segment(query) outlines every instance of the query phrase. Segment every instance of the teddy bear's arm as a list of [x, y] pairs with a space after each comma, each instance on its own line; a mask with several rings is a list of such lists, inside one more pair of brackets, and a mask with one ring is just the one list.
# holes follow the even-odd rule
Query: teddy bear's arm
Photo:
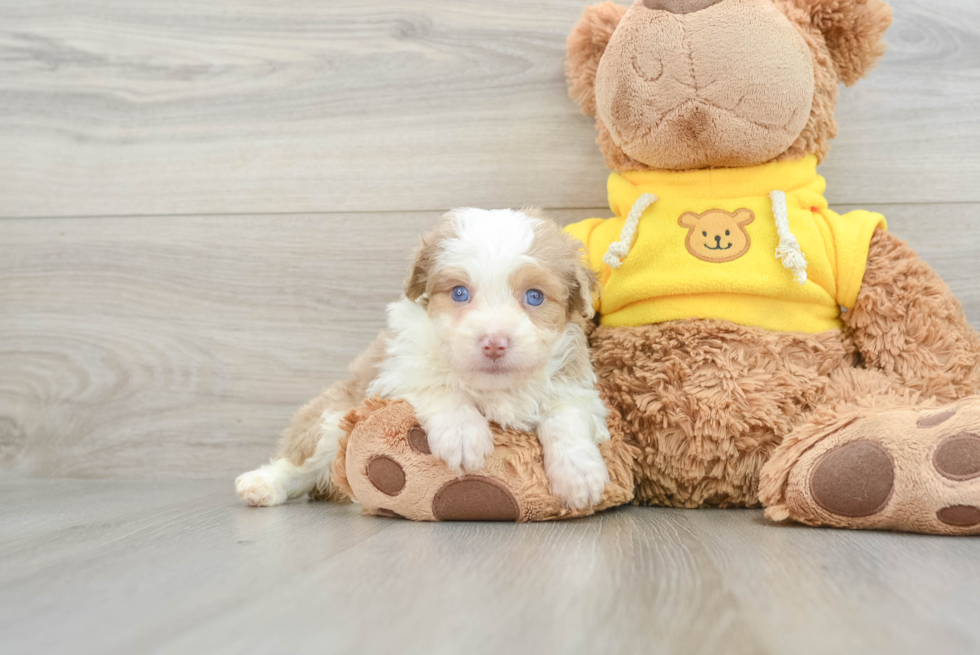
[[967, 321], [960, 303], [936, 272], [917, 255], [907, 244], [888, 232], [877, 229], [871, 241], [867, 266], [855, 307], [843, 314], [843, 322], [865, 360], [866, 368], [882, 370], [899, 385], [921, 392], [924, 396], [949, 401], [980, 392], [980, 338]]

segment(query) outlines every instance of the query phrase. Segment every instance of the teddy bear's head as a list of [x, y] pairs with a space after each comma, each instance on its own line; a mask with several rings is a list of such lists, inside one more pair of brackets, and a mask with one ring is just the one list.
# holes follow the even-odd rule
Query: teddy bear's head
[[568, 39], [567, 73], [571, 93], [587, 115], [595, 116], [599, 146], [613, 170], [679, 170], [748, 166], [813, 154], [823, 159], [837, 130], [834, 114], [840, 82], [851, 86], [863, 76], [885, 51], [881, 38], [891, 22], [891, 10], [883, 0], [637, 0], [628, 8], [607, 1], [588, 8]]

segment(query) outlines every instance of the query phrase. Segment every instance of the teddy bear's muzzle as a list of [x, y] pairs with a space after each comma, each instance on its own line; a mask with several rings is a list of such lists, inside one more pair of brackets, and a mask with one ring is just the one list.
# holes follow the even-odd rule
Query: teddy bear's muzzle
[[722, 2], [722, 0], [643, 0], [643, 5], [650, 9], [666, 11], [676, 14], [686, 14], [696, 12]]
[[631, 159], [658, 170], [685, 170], [714, 167], [744, 167], [768, 162], [789, 148], [802, 133], [810, 117], [815, 87], [814, 61], [802, 35], [770, 0], [645, 0], [630, 7], [608, 44], [595, 73], [596, 114], [615, 142]]

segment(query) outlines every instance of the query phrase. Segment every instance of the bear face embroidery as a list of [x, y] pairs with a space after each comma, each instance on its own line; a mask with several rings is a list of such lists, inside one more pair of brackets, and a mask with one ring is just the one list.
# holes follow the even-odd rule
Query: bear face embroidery
[[755, 220], [754, 213], [748, 209], [740, 209], [733, 213], [716, 209], [699, 214], [688, 212], [682, 215], [678, 221], [679, 225], [689, 230], [686, 240], [687, 250], [697, 258], [710, 263], [721, 263], [733, 261], [743, 256], [751, 247], [751, 239], [745, 227]]

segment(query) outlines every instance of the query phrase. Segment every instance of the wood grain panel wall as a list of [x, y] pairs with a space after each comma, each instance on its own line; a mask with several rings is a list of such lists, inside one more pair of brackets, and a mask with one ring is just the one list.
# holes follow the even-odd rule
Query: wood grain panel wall
[[[345, 373], [346, 364], [365, 347], [384, 323], [384, 304], [397, 298], [417, 237], [439, 214], [423, 212], [397, 215], [355, 214], [279, 216], [11, 219], [0, 221], [0, 450], [0, 466], [36, 475], [112, 477], [228, 476], [269, 456], [276, 436], [297, 406]], [[953, 286], [975, 324], [980, 324], [980, 281], [976, 277], [980, 224], [980, 204], [955, 206], [956, 235], [923, 231], [918, 226], [951, 224], [950, 206], [884, 206], [893, 231], [907, 237]], [[604, 212], [582, 210], [551, 213], [565, 222]]]
[[[566, 97], [563, 76], [564, 39], [588, 0], [330, 0], [249, 1], [51, 0], [28, 3], [2, 0], [0, 10], [0, 216], [48, 216], [435, 210], [460, 205], [574, 207], [602, 207], [605, 169], [595, 150], [593, 128]], [[896, 22], [889, 36], [891, 51], [870, 79], [843, 93], [840, 110], [841, 132], [826, 168], [834, 203], [978, 201], [980, 113], [980, 4], [973, 0], [895, 0]]]
[[[0, 0], [0, 469], [49, 476], [226, 477], [265, 458], [292, 409], [337, 377], [382, 325], [384, 303], [396, 298], [417, 234], [452, 205], [544, 206], [563, 221], [603, 214], [605, 169], [590, 125], [566, 97], [562, 76], [563, 40], [585, 3], [580, 0], [405, 1], [155, 2], [148, 0], [51, 0], [27, 3]], [[980, 322], [980, 6], [973, 0], [897, 0], [891, 51], [870, 80], [841, 94], [841, 134], [823, 170], [838, 208], [875, 208], [941, 272], [963, 301], [971, 321]]]

